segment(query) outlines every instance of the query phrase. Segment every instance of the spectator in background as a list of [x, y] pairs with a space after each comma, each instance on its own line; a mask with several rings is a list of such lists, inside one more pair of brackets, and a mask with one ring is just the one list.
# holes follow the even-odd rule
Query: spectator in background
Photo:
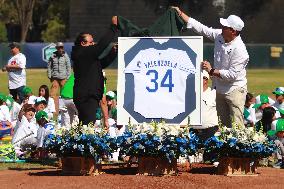
[[258, 131], [262, 130], [265, 135], [270, 129], [271, 131], [272, 123], [275, 119], [276, 121], [276, 111], [273, 107], [269, 106], [270, 107], [265, 107], [263, 110], [263, 112], [261, 120], [256, 123], [255, 126], [256, 131]]
[[9, 60], [6, 66], [5, 66], [1, 69], [8, 72], [9, 86], [9, 91], [12, 96], [14, 100], [20, 103], [24, 100], [23, 89], [25, 87], [26, 83], [26, 70], [25, 72], [26, 64], [26, 59], [25, 55], [20, 52], [20, 46], [18, 43], [12, 42], [14, 43], [9, 44], [12, 56]]
[[202, 112], [202, 127], [201, 129], [197, 129], [197, 134], [200, 138], [203, 142], [204, 141], [214, 135], [214, 134], [218, 129], [218, 119], [216, 107], [216, 90], [212, 89], [208, 86], [208, 82], [210, 78], [208, 73], [204, 69], [202, 73], [203, 85], [202, 100], [201, 104]]
[[32, 89], [29, 87], [27, 86], [23, 88], [23, 92], [24, 98], [22, 105], [25, 104], [34, 104], [37, 97], [34, 95], [33, 94]]
[[[257, 122], [262, 119], [263, 115], [263, 112], [264, 108], [269, 107], [271, 107], [275, 102], [265, 94], [261, 94], [257, 96], [256, 95], [255, 105], [254, 103], [253, 108], [255, 108], [255, 112], [256, 122]], [[276, 118], [277, 118], [281, 117], [279, 111], [276, 111]], [[278, 109], [274, 107], [275, 111], [276, 110]]]
[[12, 125], [11, 122], [11, 117], [10, 115], [8, 106], [6, 104], [7, 96], [3, 94], [0, 94], [0, 138], [1, 138], [7, 134], [11, 134]]
[[48, 68], [47, 73], [48, 71], [48, 77], [52, 83], [50, 92], [50, 96], [53, 97], [53, 98], [55, 102], [56, 114], [58, 114], [59, 101], [58, 96], [58, 89], [63, 87], [66, 81], [70, 76], [71, 72], [71, 65], [70, 60], [68, 55], [64, 50], [64, 45], [62, 42], [58, 42], [57, 44], [56, 42], [56, 47], [57, 51], [54, 52], [50, 58], [48, 64]]
[[64, 86], [62, 88], [60, 92], [61, 99], [60, 100], [60, 110], [61, 120], [62, 126], [66, 127], [70, 127], [73, 122], [75, 114], [76, 115], [78, 115], [78, 112], [75, 105], [73, 101], [73, 96], [74, 78], [74, 74], [71, 74], [71, 75]]
[[106, 99], [107, 103], [108, 111], [109, 118], [111, 118], [115, 120], [116, 122], [117, 120], [117, 106], [116, 108], [117, 104], [117, 97], [116, 93], [112, 91], [108, 91], [106, 94]]
[[41, 85], [39, 88], [38, 96], [40, 97], [44, 97], [46, 99], [47, 103], [47, 109], [46, 107], [45, 112], [47, 112], [48, 116], [48, 119], [52, 119], [54, 115], [55, 111], [56, 112], [54, 100], [53, 98], [49, 96], [49, 90], [47, 86], [45, 85]]
[[249, 55], [240, 34], [244, 26], [244, 23], [241, 18], [235, 15], [230, 15], [227, 19], [220, 18], [221, 29], [213, 29], [202, 24], [193, 18], [188, 16], [177, 7], [174, 7], [180, 16], [187, 24], [187, 28], [191, 29], [195, 32], [206, 37], [215, 42], [214, 51], [214, 67], [207, 61], [203, 61], [201, 65], [203, 69], [207, 71], [212, 78], [213, 82], [213, 86], [216, 90], [216, 106], [218, 115], [223, 125], [231, 127], [233, 121], [240, 125], [244, 125], [244, 119], [243, 114], [246, 94], [247, 92], [246, 66], [249, 60]]
[[283, 119], [279, 119], [278, 121], [277, 119], [276, 128], [273, 130], [269, 130], [267, 134], [272, 138], [274, 138], [274, 142], [277, 148], [276, 151], [276, 156], [278, 160], [274, 165], [273, 167], [276, 168], [284, 168], [284, 121]]
[[[108, 112], [108, 108], [106, 96], [107, 90], [107, 81], [106, 83], [107, 79], [105, 73], [105, 71], [101, 71], [103, 72], [104, 82], [104, 90], [103, 94], [102, 99], [101, 98], [99, 105], [100, 103], [101, 112], [103, 116], [102, 119], [103, 119], [102, 121], [103, 125], [105, 128], [109, 128], [109, 123], [108, 121], [109, 117]], [[98, 120], [98, 117], [97, 118]]]
[[252, 127], [253, 127], [256, 122], [255, 109], [253, 107], [255, 103], [256, 99], [255, 98], [251, 93], [247, 93], [246, 98], [244, 110], [244, 122], [245, 126]]
[[35, 109], [32, 105], [28, 104], [27, 104], [23, 106], [23, 114], [17, 125], [14, 131], [13, 140], [12, 138], [12, 143], [17, 151], [23, 146], [21, 145], [30, 144], [35, 145], [35, 147], [37, 143], [37, 139], [36, 141], [38, 126], [33, 121], [36, 110]]
[[46, 110], [47, 106], [47, 102], [45, 98], [43, 97], [37, 97], [35, 100], [34, 107], [36, 110], [36, 112], [41, 111], [42, 111]]
[[11, 123], [14, 129], [14, 127], [15, 127], [18, 120], [18, 116], [21, 109], [21, 105], [19, 104], [15, 101], [14, 100], [11, 96], [7, 96], [6, 105], [8, 106], [11, 117]]
[[273, 93], [275, 96], [276, 101], [275, 102], [272, 106], [276, 107], [275, 108], [283, 110], [284, 108], [284, 102], [283, 104], [284, 100], [284, 87], [277, 87]]

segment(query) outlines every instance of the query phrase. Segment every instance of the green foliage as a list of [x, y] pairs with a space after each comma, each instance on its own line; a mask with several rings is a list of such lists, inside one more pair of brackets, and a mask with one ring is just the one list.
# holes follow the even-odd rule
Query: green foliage
[[15, 20], [16, 24], [18, 22], [18, 18], [17, 11], [14, 7], [12, 3], [12, 1], [8, 0], [1, 2], [0, 0], [0, 19], [3, 23], [7, 23], [12, 20], [11, 19]]
[[[33, 15], [33, 25], [34, 29], [37, 33], [37, 36], [32, 36], [35, 37], [31, 40], [38, 41], [50, 41], [54, 40], [49, 38], [47, 31], [48, 30], [54, 30], [56, 27], [52, 26], [53, 28], [54, 29], [50, 29], [50, 25], [57, 25], [58, 29], [58, 23], [61, 25], [64, 24], [64, 34], [62, 37], [60, 33], [59, 39], [61, 37], [61, 41], [65, 41], [65, 38], [68, 38], [69, 20], [69, 8], [70, 0], [59, 0], [61, 1], [53, 0], [49, 0], [41, 1], [37, 0], [35, 4]], [[52, 35], [54, 35], [54, 31], [51, 31]], [[62, 30], [62, 27], [60, 26], [60, 30]], [[43, 34], [46, 33], [45, 37]]]
[[14, 160], [18, 159], [16, 157], [16, 153], [13, 145], [11, 144], [1, 144], [0, 147], [0, 160]]
[[6, 25], [2, 22], [0, 22], [0, 42], [6, 42], [7, 40], [7, 34], [5, 26]]
[[55, 19], [49, 21], [46, 30], [42, 32], [42, 38], [44, 42], [49, 42], [64, 41], [65, 37], [65, 28], [66, 26], [62, 23], [60, 21], [56, 16]]

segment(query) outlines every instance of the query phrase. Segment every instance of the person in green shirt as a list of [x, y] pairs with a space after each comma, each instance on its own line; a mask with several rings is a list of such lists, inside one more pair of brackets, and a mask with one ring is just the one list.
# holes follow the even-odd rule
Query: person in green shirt
[[117, 105], [116, 101], [117, 97], [115, 93], [116, 92], [110, 91], [109, 90], [106, 94], [106, 98], [108, 107], [109, 117], [110, 118], [114, 119], [116, 122], [117, 118], [117, 110], [116, 103]]
[[73, 122], [75, 114], [76, 115], [78, 115], [78, 112], [76, 107], [73, 101], [73, 96], [74, 78], [74, 74], [72, 73], [69, 78], [66, 82], [64, 86], [62, 88], [60, 92], [59, 109], [59, 110], [61, 117], [61, 122], [62, 126], [69, 127], [70, 127]]

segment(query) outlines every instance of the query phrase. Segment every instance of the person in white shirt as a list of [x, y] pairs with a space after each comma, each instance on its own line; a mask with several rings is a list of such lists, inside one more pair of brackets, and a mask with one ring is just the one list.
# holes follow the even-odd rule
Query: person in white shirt
[[11, 123], [13, 128], [15, 127], [18, 120], [18, 116], [21, 109], [21, 105], [19, 104], [15, 101], [14, 100], [11, 96], [7, 96], [6, 105], [8, 106], [11, 117]]
[[25, 104], [32, 104], [32, 105], [34, 104], [37, 97], [34, 95], [33, 94], [32, 89], [30, 87], [26, 86], [25, 86], [22, 91], [24, 96], [24, 100], [23, 100], [21, 105], [23, 106]]
[[45, 137], [52, 133], [52, 132], [54, 129], [53, 127], [51, 131], [49, 127], [48, 129], [48, 121], [49, 123], [48, 114], [44, 111], [38, 111], [35, 116], [37, 124], [38, 124], [39, 128], [37, 132], [37, 147], [42, 149]]
[[16, 149], [17, 150], [18, 150], [23, 146], [27, 144], [30, 144], [36, 146], [37, 142], [37, 139], [36, 141], [38, 127], [33, 121], [35, 113], [35, 109], [32, 105], [26, 104], [28, 105], [25, 105], [23, 110], [24, 112], [24, 114], [19, 121], [16, 126], [12, 140], [12, 143]]
[[38, 112], [42, 110], [44, 110], [42, 111], [46, 110], [47, 106], [47, 103], [45, 98], [43, 97], [37, 97], [34, 104], [34, 108], [36, 109], [36, 112]]
[[247, 93], [246, 98], [244, 110], [244, 122], [245, 126], [249, 127], [253, 127], [256, 122], [256, 120], [255, 109], [253, 107], [255, 103], [256, 100], [252, 93]]
[[278, 109], [284, 110], [284, 87], [278, 87], [272, 92], [275, 96], [276, 101], [275, 102], [272, 106], [276, 107]]
[[9, 44], [11, 51], [12, 56], [9, 60], [7, 64], [2, 70], [8, 72], [9, 82], [9, 91], [15, 101], [17, 101], [20, 103], [24, 100], [24, 96], [22, 91], [24, 87], [26, 84], [26, 70], [25, 72], [26, 64], [26, 59], [25, 55], [20, 52], [20, 46], [18, 43], [12, 42], [14, 43]]
[[9, 109], [5, 102], [7, 97], [3, 94], [0, 94], [0, 139], [6, 135], [10, 135], [11, 133], [12, 128], [11, 121], [11, 117], [9, 111]]
[[202, 127], [199, 129], [197, 129], [197, 134], [199, 138], [203, 141], [204, 141], [214, 135], [214, 134], [218, 129], [218, 119], [216, 107], [216, 90], [212, 89], [208, 86], [208, 82], [210, 78], [209, 74], [204, 69], [202, 73], [203, 81], [203, 89], [201, 106], [202, 112]]
[[8, 105], [7, 107], [6, 102], [7, 98], [6, 95], [2, 94], [0, 94], [0, 120], [1, 124], [7, 125], [11, 125], [11, 114], [10, 116]]
[[39, 88], [39, 92], [38, 96], [40, 97], [44, 97], [45, 98], [47, 102], [47, 106], [44, 111], [47, 112], [48, 116], [48, 118], [49, 120], [53, 118], [53, 117], [56, 112], [54, 99], [49, 95], [49, 90], [47, 85], [41, 85]]
[[222, 29], [215, 29], [207, 27], [196, 20], [188, 16], [177, 7], [172, 7], [175, 8], [180, 16], [187, 24], [187, 28], [191, 29], [195, 32], [206, 37], [215, 42], [214, 53], [214, 69], [208, 61], [202, 61], [202, 68], [208, 72], [210, 76], [213, 76], [213, 86], [216, 90], [216, 105], [218, 114], [222, 123], [223, 124], [230, 127], [233, 121], [234, 122], [240, 125], [244, 125], [244, 121], [243, 114], [246, 94], [247, 92], [246, 66], [249, 60], [249, 56], [245, 45], [240, 36], [240, 33], [244, 26], [244, 23], [241, 18], [235, 15], [231, 15], [226, 19], [220, 18], [220, 22], [222, 26]]
[[270, 98], [265, 94], [261, 94], [257, 96], [256, 95], [255, 105], [254, 103], [253, 107], [255, 110], [255, 114], [256, 122], [260, 121], [261, 120], [263, 116], [263, 112], [264, 108], [269, 107], [273, 107], [275, 109], [276, 113], [275, 115], [277, 119], [281, 117], [280, 113], [277, 108], [272, 105], [276, 102]]

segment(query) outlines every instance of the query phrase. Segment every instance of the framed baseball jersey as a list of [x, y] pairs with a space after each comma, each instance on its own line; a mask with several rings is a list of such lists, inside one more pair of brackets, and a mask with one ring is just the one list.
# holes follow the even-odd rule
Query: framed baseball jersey
[[200, 74], [200, 63], [203, 59], [203, 38], [199, 36], [195, 37], [153, 37], [149, 38], [129, 37], [120, 37], [118, 40], [119, 49], [118, 54], [118, 92], [117, 101], [118, 113], [117, 120], [118, 124], [126, 124], [130, 121], [133, 123], [138, 123], [164, 120], [166, 123], [186, 125], [190, 119], [190, 125], [201, 125], [201, 98], [202, 80]]

